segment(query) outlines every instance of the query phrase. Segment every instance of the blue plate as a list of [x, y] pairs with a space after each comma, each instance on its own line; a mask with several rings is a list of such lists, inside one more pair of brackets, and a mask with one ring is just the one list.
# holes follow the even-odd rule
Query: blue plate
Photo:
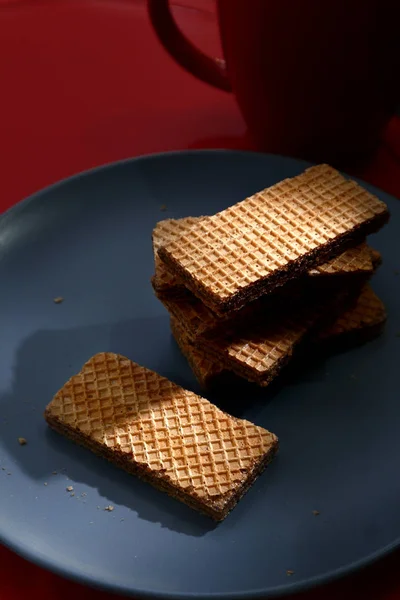
[[[390, 206], [392, 222], [371, 241], [383, 254], [384, 262], [374, 279], [374, 287], [387, 305], [389, 318], [385, 333], [373, 342], [310, 367], [285, 387], [215, 399], [226, 409], [277, 432], [282, 445], [278, 457], [225, 521], [218, 525], [49, 430], [42, 416], [44, 408], [63, 383], [94, 353], [101, 351], [119, 352], [197, 392], [199, 387], [171, 337], [167, 314], [152, 292], [149, 280], [153, 272], [151, 230], [159, 219], [213, 213], [280, 179], [298, 174], [307, 164], [282, 157], [227, 151], [204, 151], [157, 155], [115, 164], [74, 177], [33, 196], [0, 218], [0, 539], [17, 552], [44, 567], [89, 584], [132, 595], [177, 598], [267, 598], [309, 587], [359, 568], [399, 545], [400, 537], [400, 434], [399, 370], [400, 328], [400, 203], [382, 192], [375, 192]], [[27, 446], [18, 444], [19, 436], [27, 439]], [[52, 302], [58, 296], [65, 298], [62, 304]], [[103, 509], [113, 504], [112, 513]], [[73, 495], [65, 490], [73, 485]]]

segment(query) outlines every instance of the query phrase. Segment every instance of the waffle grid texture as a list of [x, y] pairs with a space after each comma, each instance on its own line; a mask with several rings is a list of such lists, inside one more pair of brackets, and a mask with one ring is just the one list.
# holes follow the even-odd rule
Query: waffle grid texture
[[144, 477], [156, 486], [217, 519], [224, 517], [272, 457], [277, 447], [276, 435], [247, 421], [231, 417], [206, 400], [122, 356], [110, 353], [100, 353], [91, 358], [77, 375], [73, 376], [55, 396], [46, 409], [45, 416], [51, 426], [117, 463], [122, 467]]
[[324, 340], [341, 335], [359, 331], [361, 333], [371, 328], [379, 327], [385, 323], [387, 317], [385, 307], [383, 303], [368, 284], [363, 287], [355, 305], [348, 310], [343, 312], [331, 326], [322, 330], [318, 336], [320, 340]]
[[371, 253], [371, 250], [365, 242], [353, 248], [349, 248], [341, 254], [331, 260], [308, 271], [308, 275], [314, 277], [324, 275], [345, 275], [343, 274], [353, 275], [360, 272], [365, 273], [373, 273], [373, 265]]
[[216, 378], [222, 375], [226, 370], [225, 366], [217, 359], [211, 357], [207, 351], [190, 343], [181, 324], [175, 318], [171, 316], [170, 323], [172, 333], [182, 353], [188, 361], [199, 383], [204, 389], [208, 389], [212, 387]]
[[[328, 346], [349, 338], [355, 344], [363, 342], [380, 333], [386, 320], [386, 313], [384, 305], [367, 283], [363, 288], [355, 304], [349, 309], [344, 311], [333, 324], [321, 329], [313, 339], [314, 350], [320, 347], [321, 343]], [[171, 330], [182, 352], [187, 359], [200, 385], [206, 389], [218, 385], [218, 381], [227, 370], [226, 366], [212, 351], [211, 354], [205, 343], [202, 347], [194, 346], [187, 337], [185, 329], [179, 324], [175, 318], [171, 316]], [[280, 354], [276, 353], [276, 359]]]
[[[230, 327], [215, 330], [211, 333], [195, 335], [192, 328], [197, 332], [201, 318], [203, 305], [195, 298], [192, 305], [188, 302], [171, 300], [163, 301], [167, 309], [184, 331], [186, 340], [208, 355], [209, 359], [222, 363], [225, 369], [262, 386], [268, 385], [291, 359], [296, 348], [323, 322], [330, 321], [340, 310], [350, 293], [341, 291], [335, 294], [323, 295], [309, 303], [298, 306], [289, 314], [284, 313], [278, 318], [274, 315], [268, 315], [262, 319], [255, 315], [237, 327], [235, 323]], [[198, 313], [197, 308], [201, 309]]]
[[[189, 232], [192, 227], [200, 222], [205, 217], [186, 217], [179, 219], [169, 219], [158, 222], [155, 227], [152, 234], [154, 260], [155, 262], [155, 274], [153, 280], [153, 286], [156, 292], [160, 294], [165, 293], [177, 293], [181, 292], [185, 289], [183, 281], [173, 274], [158, 255], [159, 248], [170, 243]], [[323, 275], [341, 275], [372, 272], [373, 268], [373, 263], [371, 253], [372, 251], [365, 242], [353, 248], [346, 249], [343, 253], [327, 262], [320, 265], [308, 272], [308, 275], [313, 277]]]
[[162, 261], [158, 255], [158, 251], [160, 247], [169, 243], [187, 233], [193, 226], [201, 221], [205, 217], [187, 217], [179, 219], [166, 219], [157, 223], [152, 233], [152, 242], [155, 267], [155, 275], [153, 279], [153, 286], [159, 292], [165, 292], [183, 285], [183, 283], [174, 275], [170, 271]]
[[[184, 219], [159, 221], [153, 231], [153, 247], [155, 266], [155, 275], [152, 282], [156, 294], [176, 320], [184, 322], [187, 329], [187, 336], [194, 340], [200, 335], [206, 335], [220, 327], [226, 327], [229, 315], [219, 317], [188, 290], [173, 276], [162, 262], [157, 254], [157, 249], [164, 244], [177, 238], [182, 232], [187, 231], [205, 217], [188, 217]], [[364, 278], [373, 272], [372, 252], [379, 255], [364, 243], [355, 248], [351, 248], [334, 259], [309, 272], [311, 279], [303, 281], [309, 285], [314, 280], [319, 282], [315, 275], [328, 275], [328, 279], [334, 281], [329, 275], [361, 276]], [[280, 310], [286, 301], [292, 308], [295, 292], [294, 285], [290, 285], [286, 295], [282, 293], [270, 295], [248, 305], [235, 314], [235, 319], [241, 318], [245, 319], [254, 314], [257, 309], [261, 314], [278, 306]]]
[[283, 284], [283, 280], [295, 277], [339, 254], [358, 239], [379, 228], [389, 218], [386, 205], [354, 181], [345, 179], [339, 172], [327, 165], [319, 165], [308, 169], [299, 176], [285, 180], [250, 197], [210, 217], [206, 217], [189, 229], [187, 233], [159, 248], [158, 254], [174, 274], [182, 278], [187, 287], [217, 313], [233, 311], [243, 306], [246, 302]]

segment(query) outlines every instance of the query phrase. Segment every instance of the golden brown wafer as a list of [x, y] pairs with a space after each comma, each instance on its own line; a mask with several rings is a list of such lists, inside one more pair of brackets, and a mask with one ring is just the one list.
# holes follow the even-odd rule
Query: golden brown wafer
[[[221, 326], [225, 326], [224, 321], [230, 319], [230, 315], [218, 316], [191, 293], [184, 285], [179, 283], [177, 278], [171, 275], [156, 253], [157, 249], [168, 241], [174, 240], [183, 231], [187, 231], [204, 217], [195, 218], [190, 217], [177, 220], [170, 219], [159, 222], [153, 230], [153, 247], [156, 270], [152, 283], [155, 293], [178, 322], [183, 321], [187, 327], [187, 335], [194, 340], [199, 334], [204, 335]], [[257, 311], [261, 313], [279, 308], [281, 312], [288, 303], [291, 308], [295, 297], [306, 292], [305, 284], [310, 286], [314, 282], [321, 282], [315, 275], [328, 275], [328, 279], [336, 287], [340, 283], [332, 275], [344, 275], [343, 285], [349, 281], [346, 277], [351, 276], [351, 286], [355, 281], [355, 277], [360, 277], [361, 283], [374, 271], [371, 256], [372, 250], [364, 243], [355, 248], [351, 248], [332, 261], [321, 266], [318, 270], [309, 271], [310, 278], [300, 281], [292, 282], [280, 290], [279, 294], [271, 294], [252, 303], [235, 313], [235, 318], [245, 319]]]
[[276, 435], [247, 421], [229, 416], [206, 400], [122, 356], [110, 353], [100, 353], [91, 358], [78, 373], [65, 384], [46, 408], [45, 417], [50, 426], [59, 432], [133, 474], [137, 475], [163, 491], [217, 520], [222, 520], [235, 505], [274, 456], [278, 446]]
[[348, 275], [352, 277], [356, 274], [360, 273], [365, 274], [372, 274], [374, 268], [372, 258], [371, 248], [364, 242], [352, 248], [349, 248], [341, 254], [327, 262], [308, 271], [308, 276], [326, 276], [330, 275], [341, 276]]
[[[318, 350], [322, 346], [334, 349], [363, 343], [380, 334], [386, 321], [386, 313], [384, 305], [367, 283], [363, 288], [355, 304], [340, 315], [334, 323], [322, 329], [314, 338], [314, 347], [311, 352]], [[186, 357], [198, 381], [203, 388], [208, 389], [220, 384], [221, 381], [226, 381], [227, 371], [224, 365], [217, 358], [212, 358], [205, 348], [196, 347], [186, 338], [184, 329], [177, 323], [176, 319], [171, 318], [171, 330], [182, 352]]]
[[[181, 324], [185, 331], [185, 335], [191, 342], [195, 342], [199, 336], [207, 336], [217, 328], [225, 326], [227, 322], [232, 322], [225, 319], [222, 326], [220, 320], [216, 318], [215, 314], [190, 292], [186, 292], [188, 293], [183, 297], [157, 296], [171, 316], [175, 318], [177, 322]], [[245, 313], [253, 316], [253, 310], [249, 308]]]
[[[205, 217], [188, 217], [179, 219], [169, 219], [158, 222], [152, 233], [153, 250], [155, 265], [155, 274], [152, 280], [153, 287], [158, 295], [167, 294], [175, 298], [185, 295], [186, 291], [183, 281], [174, 275], [158, 256], [158, 249], [185, 234], [195, 225], [199, 223]], [[372, 273], [373, 269], [372, 257], [376, 251], [371, 250], [364, 242], [353, 248], [349, 248], [337, 257], [309, 271], [307, 275], [314, 276], [334, 275], [341, 276]]]
[[278, 314], [273, 312], [262, 315], [258, 312], [253, 313], [251, 317], [238, 321], [230, 321], [228, 325], [204, 333], [204, 323], [201, 319], [206, 312], [204, 305], [192, 296], [193, 303], [168, 300], [163, 302], [171, 314], [178, 322], [185, 333], [185, 340], [205, 352], [210, 361], [219, 361], [225, 369], [262, 386], [267, 386], [290, 361], [297, 347], [307, 339], [316, 328], [327, 322], [331, 322], [349, 301], [359, 290], [359, 286], [354, 290], [339, 291], [319, 295], [311, 301], [297, 303], [291, 311]]
[[298, 348], [319, 325], [325, 313], [336, 304], [336, 300], [324, 306], [315, 304], [309, 307], [303, 307], [294, 314], [280, 317], [277, 321], [264, 324], [255, 321], [248, 328], [226, 334], [220, 331], [207, 338], [200, 336], [197, 341], [198, 346], [209, 353], [209, 356], [221, 361], [224, 366], [238, 375], [263, 387], [269, 385], [281, 372], [291, 360]]
[[263, 294], [269, 293], [275, 288], [338, 255], [346, 249], [359, 243], [368, 234], [380, 228], [390, 217], [385, 204], [354, 181], [345, 178], [329, 165], [320, 165], [308, 169], [299, 176], [285, 180], [213, 216], [204, 218], [186, 233], [158, 250], [159, 255], [174, 274], [181, 278], [186, 286], [217, 314], [233, 312]]
[[334, 339], [347, 337], [351, 341], [364, 341], [380, 333], [386, 321], [387, 316], [385, 307], [383, 303], [367, 283], [362, 289], [355, 305], [342, 313], [333, 324], [323, 329], [317, 336], [317, 341], [322, 342], [328, 342]]
[[155, 289], [160, 293], [170, 292], [172, 288], [175, 295], [181, 291], [180, 288], [183, 287], [185, 292], [184, 285], [173, 275], [162, 261], [158, 255], [158, 251], [161, 246], [165, 245], [189, 231], [192, 226], [200, 222], [205, 217], [186, 217], [179, 219], [166, 219], [158, 222], [152, 232], [152, 238], [153, 252], [155, 264], [155, 274], [152, 281]]
[[223, 364], [214, 358], [210, 357], [208, 353], [203, 349], [195, 346], [189, 341], [185, 335], [185, 331], [177, 320], [171, 316], [170, 323], [172, 333], [182, 353], [187, 359], [200, 385], [205, 389], [210, 388], [216, 378], [221, 376], [227, 371]]
[[380, 253], [380, 252], [373, 248], [369, 247], [371, 258], [374, 270], [376, 270], [378, 267], [382, 262], [382, 257]]

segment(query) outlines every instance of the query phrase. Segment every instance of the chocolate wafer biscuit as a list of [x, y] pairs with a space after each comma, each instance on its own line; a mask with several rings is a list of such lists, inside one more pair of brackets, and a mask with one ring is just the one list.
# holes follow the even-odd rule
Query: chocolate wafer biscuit
[[346, 249], [359, 243], [369, 234], [379, 229], [390, 217], [385, 204], [354, 181], [345, 178], [329, 165], [320, 165], [308, 169], [299, 176], [285, 180], [213, 216], [204, 218], [186, 233], [158, 250], [159, 255], [174, 274], [181, 278], [189, 289], [217, 314], [233, 312], [263, 294], [269, 293], [277, 287], [336, 256]]
[[179, 219], [166, 219], [157, 223], [152, 233], [152, 241], [155, 266], [155, 274], [152, 280], [153, 287], [159, 293], [173, 293], [175, 297], [181, 293], [186, 291], [185, 285], [174, 276], [162, 261], [158, 255], [158, 251], [160, 247], [169, 243], [189, 231], [192, 226], [200, 222], [205, 217], [186, 217]]
[[271, 294], [263, 297], [237, 311], [233, 317], [226, 315], [219, 317], [188, 290], [184, 296], [179, 297], [155, 293], [171, 315], [184, 327], [187, 338], [194, 343], [200, 336], [207, 338], [224, 333], [228, 328], [236, 330], [240, 327], [245, 330], [250, 319], [257, 320], [257, 323], [264, 322], [271, 317], [276, 321], [280, 321], [288, 310], [291, 314], [305, 304], [308, 309], [313, 303], [318, 302], [320, 297], [326, 297], [330, 300], [330, 295], [347, 290], [353, 294], [357, 294], [360, 288], [371, 275], [369, 271], [364, 275], [357, 274], [347, 280], [347, 285], [343, 288], [342, 281], [333, 277], [329, 286], [318, 286], [312, 282], [318, 282], [318, 278], [309, 277], [305, 278], [308, 285], [305, 285], [305, 280], [293, 282], [288, 293]]
[[[187, 336], [193, 340], [199, 335], [205, 335], [217, 328], [225, 326], [225, 321], [231, 319], [230, 315], [218, 316], [190, 292], [184, 285], [179, 283], [177, 278], [171, 275], [156, 253], [157, 248], [166, 242], [175, 239], [177, 235], [183, 231], [187, 231], [204, 217], [195, 218], [189, 217], [177, 220], [167, 220], [159, 222], [153, 231], [153, 245], [156, 273], [152, 283], [156, 295], [178, 322], [184, 322], [187, 330]], [[318, 270], [308, 272], [311, 277], [306, 277], [299, 281], [291, 282], [276, 294], [271, 294], [251, 303], [235, 313], [235, 319], [245, 319], [257, 311], [261, 314], [267, 311], [276, 310], [283, 311], [288, 305], [292, 308], [294, 298], [308, 294], [306, 285], [310, 287], [310, 293], [316, 290], [311, 286], [315, 284], [319, 293], [319, 280], [315, 275], [326, 275], [334, 289], [342, 284], [334, 275], [344, 275], [343, 285], [350, 283], [354, 286], [357, 276], [362, 284], [373, 272], [373, 265], [371, 256], [372, 250], [364, 243], [355, 248], [351, 248], [332, 261], [320, 266]]]
[[[198, 331], [204, 331], [203, 322], [199, 320], [198, 306], [205, 307], [196, 298], [191, 306], [186, 302], [169, 301], [165, 304], [185, 332], [185, 339], [206, 353], [210, 360], [219, 361], [225, 369], [262, 386], [268, 385], [289, 362], [298, 346], [308, 339], [318, 328], [331, 321], [359, 294], [359, 285], [356, 288], [317, 296], [311, 301], [301, 302], [290, 311], [277, 314], [273, 312], [266, 314], [255, 313], [242, 321], [231, 320], [228, 325], [202, 333]], [[197, 334], [195, 336], [192, 327]]]
[[308, 271], [307, 275], [312, 277], [319, 276], [343, 276], [347, 275], [353, 277], [357, 274], [372, 274], [374, 267], [372, 257], [372, 249], [364, 242], [352, 248], [349, 248], [338, 256]]
[[382, 257], [380, 253], [380, 252], [373, 248], [369, 247], [370, 252], [371, 256], [371, 260], [373, 265], [374, 270], [375, 270], [381, 265], [382, 261]]
[[91, 358], [77, 375], [73, 376], [55, 396], [46, 409], [45, 417], [50, 426], [67, 437], [109, 460], [130, 473], [137, 475], [163, 491], [217, 520], [224, 518], [271, 460], [279, 447], [276, 435], [247, 421], [231, 417], [206, 400], [174, 384], [150, 370], [144, 368], [119, 355], [108, 353], [100, 353]]
[[[310, 355], [321, 348], [321, 344], [324, 348], [333, 350], [364, 343], [380, 334], [386, 321], [386, 313], [384, 305], [367, 283], [363, 288], [355, 304], [340, 315], [334, 323], [322, 329], [313, 339], [314, 348], [310, 349]], [[229, 373], [223, 363], [218, 359], [210, 356], [206, 349], [194, 346], [185, 335], [185, 331], [179, 323], [172, 316], [171, 321], [171, 330], [182, 352], [187, 359], [198, 381], [203, 388], [208, 389], [226, 381]]]
[[219, 331], [206, 338], [200, 336], [197, 341], [198, 346], [209, 353], [209, 356], [219, 360], [227, 369], [232, 371], [236, 374], [263, 387], [269, 385], [289, 363], [302, 344], [325, 322], [333, 317], [333, 310], [339, 310], [338, 306], [342, 300], [335, 298], [328, 301], [301, 307], [293, 314], [283, 315], [275, 322], [269, 318], [265, 324], [256, 320], [250, 326], [231, 333]]
[[[199, 223], [204, 217], [188, 217], [180, 219], [169, 219], [158, 222], [152, 233], [153, 250], [155, 265], [155, 274], [152, 280], [153, 287], [158, 295], [167, 295], [175, 298], [184, 296], [186, 291], [183, 281], [174, 275], [158, 256], [158, 249], [185, 234], [195, 225]], [[338, 256], [308, 272], [307, 275], [314, 276], [342, 276], [373, 273], [372, 251], [364, 242], [355, 247], [348, 249]]]
[[385, 306], [381, 300], [372, 289], [367, 283], [363, 288], [354, 306], [343, 312], [333, 324], [320, 331], [315, 341], [329, 344], [334, 341], [338, 340], [342, 343], [347, 342], [351, 344], [361, 343], [370, 339], [380, 334], [387, 319]]
[[207, 351], [190, 343], [185, 335], [185, 331], [177, 320], [171, 316], [170, 323], [172, 333], [182, 353], [186, 358], [200, 385], [205, 389], [211, 388], [215, 379], [222, 377], [225, 373], [229, 372], [220, 361], [214, 358], [210, 357]]
[[[172, 316], [182, 325], [185, 330], [187, 338], [193, 343], [201, 336], [206, 336], [217, 329], [226, 325], [229, 319], [224, 319], [222, 323], [220, 319], [217, 318], [215, 314], [190, 292], [183, 297], [171, 297], [168, 295], [157, 296], [169, 313]], [[243, 309], [243, 320], [247, 314], [253, 315], [253, 308], [247, 308]]]

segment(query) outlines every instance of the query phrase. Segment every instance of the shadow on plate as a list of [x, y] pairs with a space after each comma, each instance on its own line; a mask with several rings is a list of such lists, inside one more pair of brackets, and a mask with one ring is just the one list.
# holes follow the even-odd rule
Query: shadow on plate
[[[48, 428], [45, 432], [46, 444], [50, 453], [65, 455], [65, 462], [68, 466], [65, 472], [68, 476], [68, 485], [72, 485], [79, 494], [79, 483], [97, 490], [102, 499], [96, 499], [96, 510], [103, 511], [105, 507], [110, 505], [116, 508], [123, 506], [137, 514], [139, 518], [150, 522], [159, 523], [162, 527], [191, 536], [199, 537], [214, 529], [218, 525], [207, 517], [200, 514], [135, 477], [116, 468], [111, 464], [93, 454], [89, 450], [79, 447]], [[86, 503], [90, 501], [90, 493], [85, 498]], [[125, 521], [129, 520], [124, 513]], [[65, 479], [62, 486], [65, 487]]]
[[[96, 504], [125, 506], [143, 519], [159, 523], [164, 527], [193, 536], [202, 536], [216, 526], [212, 521], [132, 476], [121, 471], [105, 461], [50, 430], [43, 418], [44, 408], [64, 382], [77, 372], [89, 357], [99, 351], [109, 351], [120, 352], [184, 385], [190, 383], [191, 371], [171, 339], [167, 318], [159, 317], [147, 320], [140, 320], [58, 331], [39, 331], [25, 340], [17, 352], [12, 389], [0, 395], [0, 437], [2, 446], [7, 449], [8, 458], [0, 454], [0, 477], [14, 472], [15, 478], [21, 469], [40, 485], [49, 481], [58, 486], [65, 492], [65, 487], [79, 482], [97, 490], [104, 500], [97, 498]], [[152, 331], [148, 345], [143, 337], [143, 331]], [[17, 442], [21, 436], [28, 441], [23, 447]], [[84, 500], [89, 503], [90, 493]]]
[[[6, 463], [0, 455], [1, 464], [7, 471], [0, 471], [0, 476], [17, 468], [22, 470], [41, 485], [51, 479], [53, 471], [67, 475], [71, 483], [78, 482], [97, 490], [104, 499], [104, 506], [111, 504], [123, 505], [146, 520], [159, 523], [164, 527], [196, 536], [203, 535], [215, 526], [209, 519], [200, 515], [135, 478], [117, 469], [105, 461], [48, 429], [43, 417], [44, 408], [64, 382], [77, 372], [88, 358], [99, 351], [115, 351], [127, 356], [197, 393], [201, 392], [186, 360], [180, 352], [170, 332], [167, 315], [148, 319], [139, 319], [67, 330], [39, 331], [24, 341], [16, 355], [12, 389], [0, 396], [0, 438], [10, 457]], [[302, 363], [294, 363], [292, 368], [286, 369], [282, 377], [265, 389], [240, 381], [207, 395], [213, 402], [234, 416], [243, 417], [250, 410], [252, 420], [257, 421], [267, 402], [271, 402], [284, 386], [293, 385], [307, 378], [315, 379], [321, 372], [320, 366], [326, 358], [320, 357], [315, 369], [305, 368]], [[18, 437], [26, 438], [27, 446], [19, 446]], [[60, 477], [60, 484], [65, 492], [66, 480]], [[96, 505], [103, 501], [97, 498]]]

